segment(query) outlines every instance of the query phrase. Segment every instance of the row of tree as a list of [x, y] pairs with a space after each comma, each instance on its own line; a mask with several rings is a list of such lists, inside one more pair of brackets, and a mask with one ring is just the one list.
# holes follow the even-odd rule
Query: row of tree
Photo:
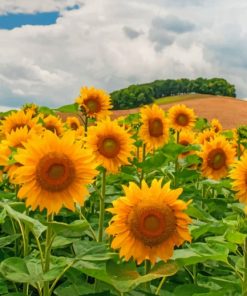
[[154, 81], [154, 82], [136, 85], [132, 85], [126, 88], [115, 91], [111, 93], [111, 96], [113, 105], [113, 109], [127, 109], [136, 107], [152, 103], [156, 99], [163, 97], [192, 93], [207, 94], [226, 96], [235, 97], [236, 93], [235, 86], [231, 84], [222, 78], [216, 78], [206, 79], [201, 77], [194, 80], [187, 79], [185, 78], [173, 80], [173, 79], [162, 80], [158, 80]]

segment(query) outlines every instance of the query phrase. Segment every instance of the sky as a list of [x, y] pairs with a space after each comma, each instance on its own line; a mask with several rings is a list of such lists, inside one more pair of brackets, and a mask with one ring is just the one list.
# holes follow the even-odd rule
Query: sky
[[247, 0], [94, 0], [0, 0], [0, 101], [1, 109], [18, 107], [29, 102], [50, 107], [55, 107], [73, 103], [82, 86], [91, 86], [104, 89], [109, 92], [135, 84], [149, 82], [159, 79], [200, 78], [223, 77], [236, 86], [238, 98], [247, 98]]

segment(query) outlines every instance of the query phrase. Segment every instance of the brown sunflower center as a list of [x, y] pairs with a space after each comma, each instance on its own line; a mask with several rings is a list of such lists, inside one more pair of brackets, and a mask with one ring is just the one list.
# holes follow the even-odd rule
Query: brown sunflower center
[[118, 141], [114, 138], [106, 138], [99, 142], [99, 148], [98, 148], [100, 153], [104, 156], [108, 158], [113, 158], [117, 156], [120, 150], [120, 145]]
[[176, 218], [172, 210], [169, 206], [163, 205], [160, 207], [154, 205], [144, 204], [140, 204], [135, 208], [133, 209], [128, 218], [128, 223], [131, 231], [135, 238], [143, 242], [146, 246], [152, 247], [160, 244], [169, 238], [174, 232], [176, 228]]
[[77, 130], [79, 127], [77, 123], [73, 122], [70, 124], [71, 129], [73, 130]]
[[150, 119], [149, 122], [149, 134], [153, 137], [158, 137], [163, 135], [163, 125], [162, 120], [158, 118], [153, 118], [155, 119]]
[[226, 155], [222, 148], [217, 148], [211, 151], [210, 152], [208, 156], [208, 166], [214, 169], [214, 170], [218, 170], [225, 166], [226, 164]]
[[57, 130], [56, 126], [49, 124], [45, 126], [46, 129], [58, 135], [59, 133], [58, 132], [58, 128]]
[[182, 113], [178, 115], [176, 119], [176, 123], [181, 126], [187, 126], [189, 122], [189, 118], [187, 114], [182, 114]]
[[75, 178], [75, 168], [73, 163], [67, 155], [55, 152], [50, 152], [42, 157], [38, 163], [36, 170], [36, 180], [42, 189], [53, 192], [58, 192], [68, 188]]
[[179, 143], [184, 146], [188, 146], [190, 143], [186, 140], [181, 140]]
[[11, 129], [11, 131], [15, 131], [20, 128], [24, 128], [26, 126], [30, 129], [25, 123], [22, 123], [14, 125]]
[[87, 100], [86, 99], [85, 104], [89, 110], [90, 113], [94, 113], [99, 111], [100, 110], [100, 106], [98, 101], [95, 99], [93, 98], [91, 98]]

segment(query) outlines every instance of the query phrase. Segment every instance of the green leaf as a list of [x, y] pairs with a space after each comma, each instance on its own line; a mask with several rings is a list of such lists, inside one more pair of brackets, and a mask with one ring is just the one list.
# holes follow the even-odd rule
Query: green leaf
[[89, 226], [87, 221], [77, 220], [76, 220], [69, 224], [68, 224], [61, 222], [56, 222], [56, 221], [49, 223], [52, 227], [52, 228], [55, 233], [65, 237], [80, 237], [83, 235], [84, 231], [88, 229]]
[[196, 218], [202, 221], [209, 222], [217, 222], [217, 220], [204, 210], [200, 208], [195, 204], [191, 205], [190, 205], [186, 211], [187, 214], [191, 217]]
[[1, 202], [0, 201], [0, 206], [4, 208], [10, 217], [17, 221], [20, 221], [30, 228], [29, 229], [34, 233], [34, 234], [38, 239], [42, 233], [46, 230], [46, 226], [45, 226], [39, 222], [39, 221], [28, 216], [15, 210], [8, 205], [8, 204]]
[[69, 238], [61, 236], [56, 236], [54, 240], [53, 239], [52, 247], [53, 249], [64, 248], [68, 246], [78, 240], [78, 238]]
[[179, 265], [179, 266], [190, 265], [204, 262], [208, 260], [220, 261], [224, 262], [228, 262], [227, 258], [229, 253], [229, 249], [224, 245], [216, 242], [212, 243], [208, 242], [210, 243], [194, 243], [190, 245], [188, 249], [183, 249], [175, 250], [172, 259], [176, 261]]
[[227, 231], [225, 235], [225, 239], [230, 242], [238, 244], [244, 244], [245, 239], [247, 236], [247, 234], [244, 234], [237, 231], [233, 229], [231, 229]]
[[205, 292], [209, 292], [209, 290], [208, 288], [200, 287], [196, 285], [190, 284], [184, 284], [186, 285], [181, 285], [174, 289], [174, 295], [179, 296], [192, 296], [196, 294], [200, 293], [200, 295], [204, 295]]
[[12, 235], [11, 235], [3, 237], [0, 238], [0, 248], [6, 247], [5, 246], [10, 244], [22, 235], [18, 234], [14, 234]]
[[40, 279], [40, 274], [35, 273], [33, 268], [30, 273], [29, 268], [30, 270], [31, 266], [30, 263], [28, 268], [26, 261], [24, 259], [17, 257], [10, 257], [12, 258], [8, 258], [1, 262], [0, 269], [0, 271], [5, 278], [11, 281], [21, 283], [31, 283], [38, 282]]

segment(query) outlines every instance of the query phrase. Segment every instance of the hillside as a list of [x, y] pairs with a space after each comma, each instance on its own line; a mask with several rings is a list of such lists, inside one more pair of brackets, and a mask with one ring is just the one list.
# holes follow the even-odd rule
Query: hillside
[[[242, 100], [234, 98], [220, 96], [204, 95], [189, 95], [172, 97], [170, 101], [168, 100], [158, 99], [156, 103], [159, 103], [160, 107], [166, 111], [173, 105], [182, 103], [189, 107], [194, 109], [195, 113], [200, 117], [206, 118], [210, 121], [213, 117], [219, 119], [225, 129], [228, 129], [240, 126], [241, 125], [247, 125], [247, 101]], [[112, 118], [116, 118], [120, 116], [132, 113], [138, 112], [139, 108], [127, 110], [117, 110], [113, 111]], [[167, 103], [163, 104], [165, 100]]]

